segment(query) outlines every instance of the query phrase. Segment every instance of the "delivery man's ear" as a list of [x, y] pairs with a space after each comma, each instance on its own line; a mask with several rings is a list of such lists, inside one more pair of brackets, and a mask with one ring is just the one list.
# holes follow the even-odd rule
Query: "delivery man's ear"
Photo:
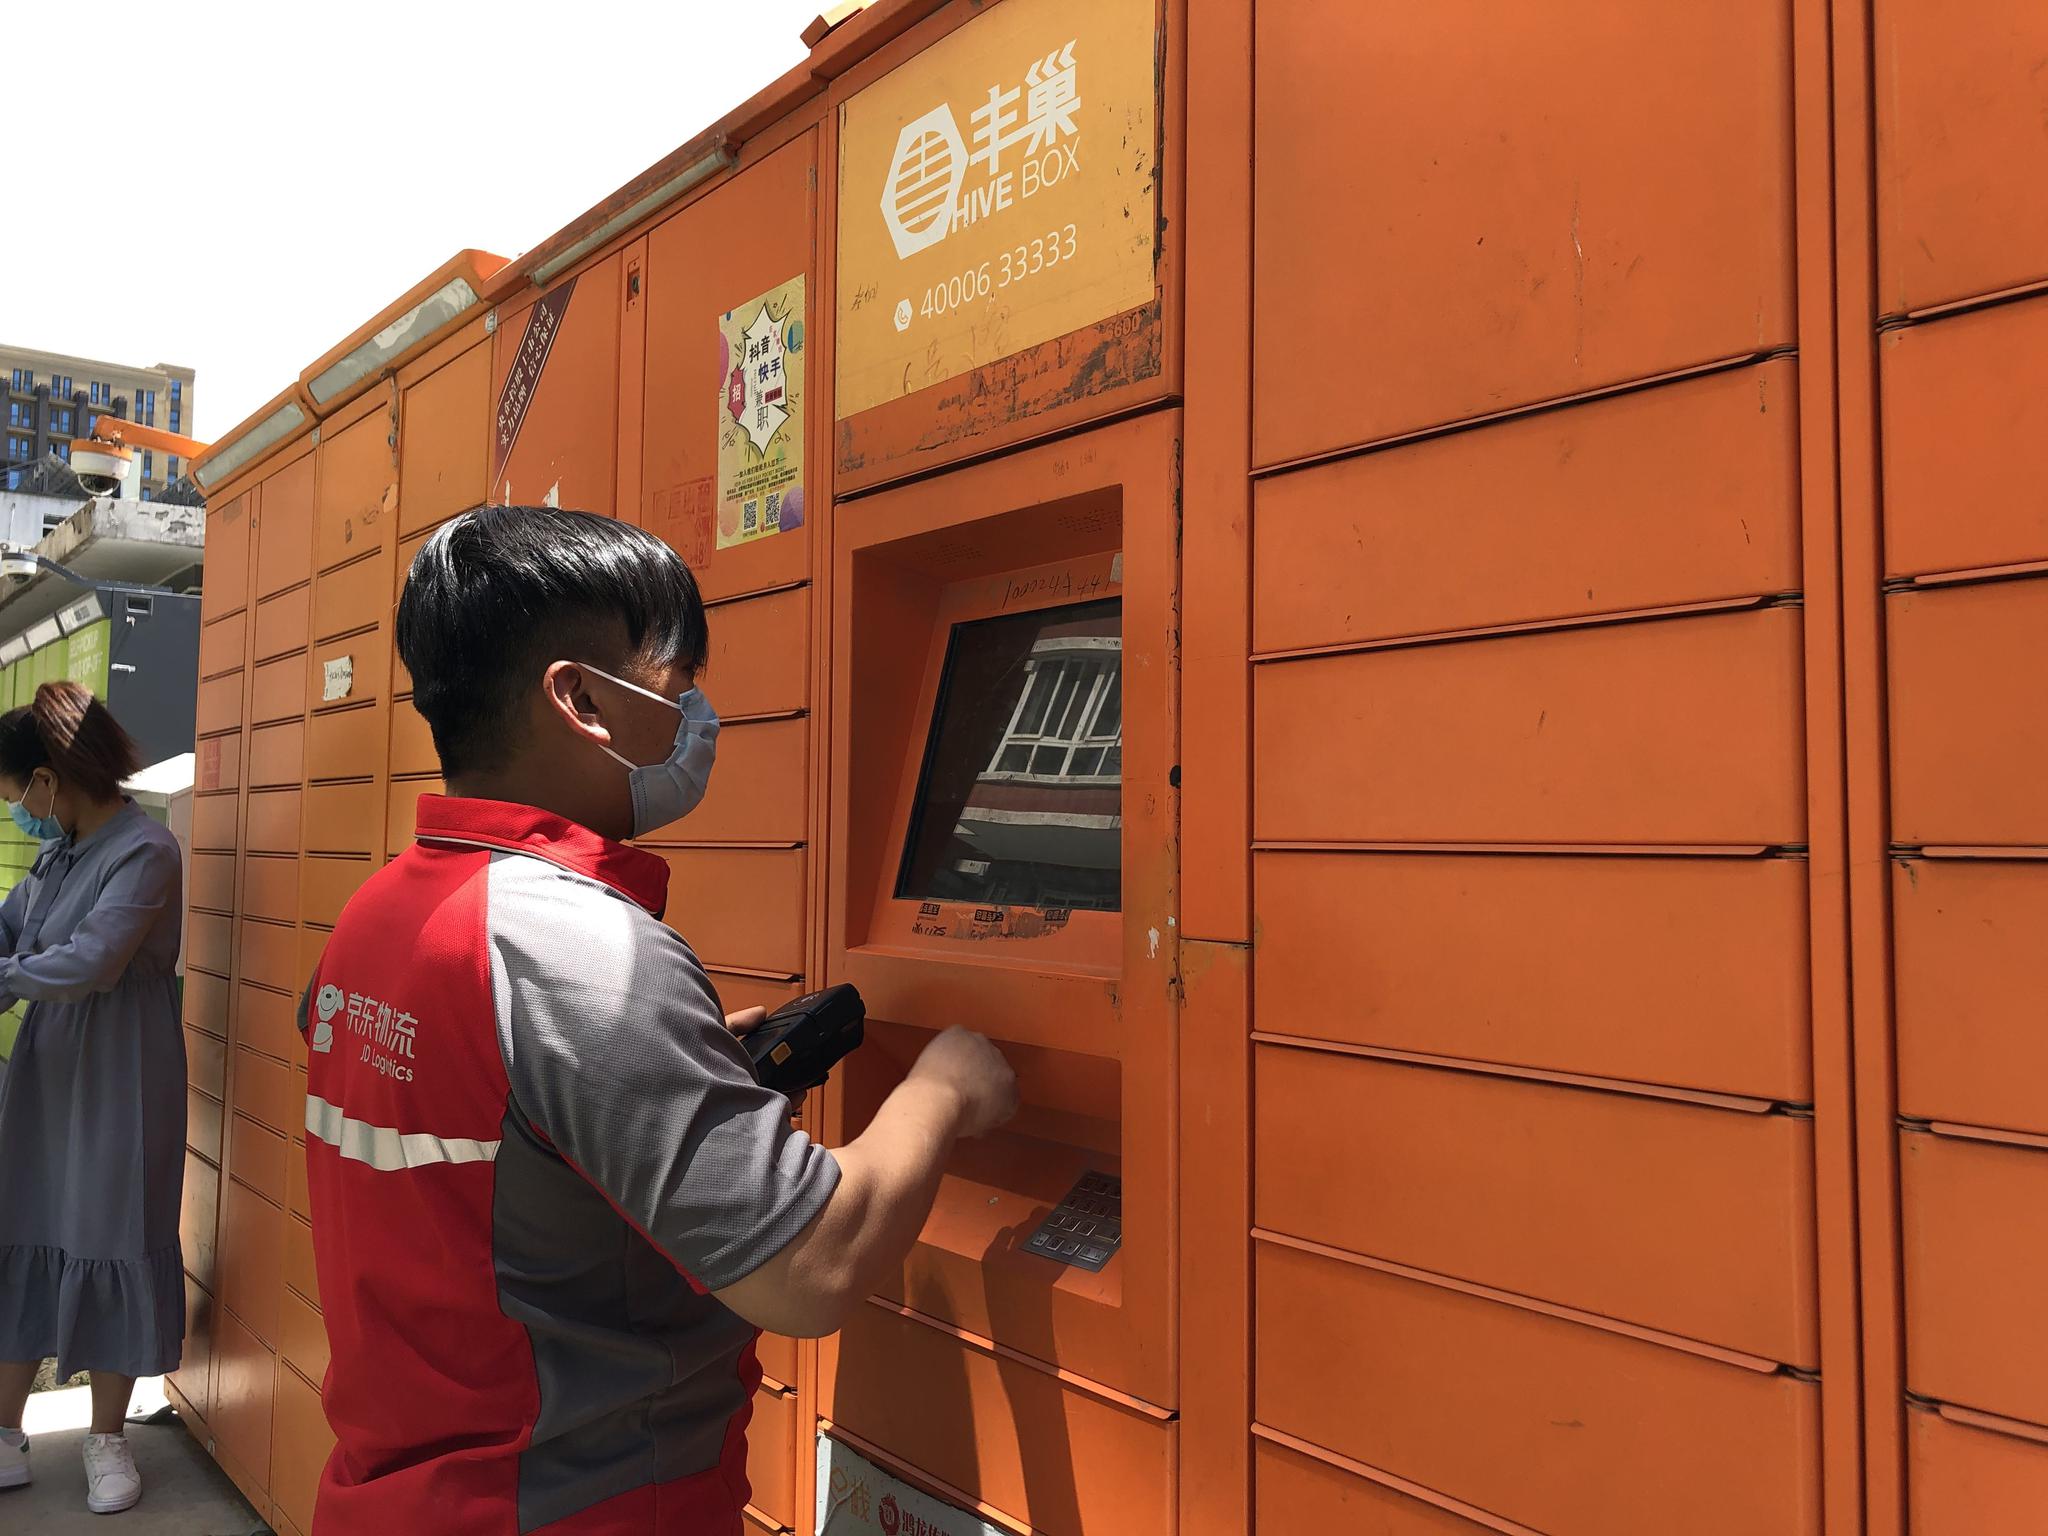
[[557, 660], [549, 665], [543, 677], [543, 690], [550, 715], [576, 734], [604, 746], [611, 745], [613, 737], [602, 710], [589, 687], [589, 675], [575, 662]]

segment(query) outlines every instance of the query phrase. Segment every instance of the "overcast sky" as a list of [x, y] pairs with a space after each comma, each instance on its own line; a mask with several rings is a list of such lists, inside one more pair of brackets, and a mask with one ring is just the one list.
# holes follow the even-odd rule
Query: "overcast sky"
[[131, 364], [180, 363], [196, 368], [196, 416], [185, 429], [209, 441], [241, 421], [309, 363], [454, 252], [468, 246], [515, 256], [544, 238], [804, 58], [800, 32], [828, 0], [606, 0], [602, 4], [417, 0], [189, 0], [103, 0], [88, 6], [11, 0], [0, 92], [12, 148], [0, 222], [0, 341]]

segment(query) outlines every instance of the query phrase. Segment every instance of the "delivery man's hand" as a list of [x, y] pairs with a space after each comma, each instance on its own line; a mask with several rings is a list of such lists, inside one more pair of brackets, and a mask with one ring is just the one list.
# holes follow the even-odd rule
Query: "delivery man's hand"
[[955, 1134], [965, 1137], [978, 1136], [1010, 1120], [1018, 1107], [1018, 1091], [1014, 1072], [998, 1049], [983, 1035], [955, 1025], [942, 1033], [929, 1043], [912, 1068], [909, 1081], [934, 1083], [957, 1095], [961, 1108]]
[[902, 1083], [888, 1096], [860, 1136], [834, 1153], [842, 1175], [826, 1207], [779, 1253], [741, 1280], [713, 1292], [732, 1310], [761, 1329], [797, 1336], [817, 1336], [836, 1330], [850, 1308], [900, 1266], [931, 1209], [946, 1161], [957, 1137], [984, 1134], [1013, 1116], [1019, 1099], [1014, 1073], [998, 1049], [983, 1036], [958, 1027], [944, 1031], [925, 1048]]
[[726, 1027], [736, 1036], [744, 1037], [762, 1024], [769, 1017], [767, 1008], [755, 1006], [725, 1016]]

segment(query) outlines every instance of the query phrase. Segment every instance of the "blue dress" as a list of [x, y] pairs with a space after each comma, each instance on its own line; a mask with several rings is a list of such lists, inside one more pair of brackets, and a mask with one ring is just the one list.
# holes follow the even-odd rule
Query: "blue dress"
[[85, 840], [52, 840], [0, 909], [0, 1009], [19, 999], [29, 1005], [0, 1094], [0, 1362], [58, 1358], [61, 1377], [82, 1369], [151, 1377], [176, 1368], [185, 1331], [179, 1226], [184, 1164], [186, 1065], [175, 974], [181, 923], [181, 855], [175, 838], [131, 802]]

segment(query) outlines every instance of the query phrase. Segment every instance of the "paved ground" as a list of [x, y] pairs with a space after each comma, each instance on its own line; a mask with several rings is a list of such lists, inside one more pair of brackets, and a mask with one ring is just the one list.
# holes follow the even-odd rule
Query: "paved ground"
[[[0, 1493], [0, 1531], [31, 1536], [245, 1536], [269, 1531], [182, 1424], [129, 1425], [128, 1432], [144, 1482], [143, 1500], [132, 1510], [117, 1516], [95, 1516], [86, 1509], [82, 1443], [91, 1416], [87, 1388], [37, 1394], [30, 1399], [25, 1427], [31, 1438], [34, 1483], [26, 1489]], [[163, 1403], [155, 1382], [139, 1386], [137, 1408], [145, 1412]]]

